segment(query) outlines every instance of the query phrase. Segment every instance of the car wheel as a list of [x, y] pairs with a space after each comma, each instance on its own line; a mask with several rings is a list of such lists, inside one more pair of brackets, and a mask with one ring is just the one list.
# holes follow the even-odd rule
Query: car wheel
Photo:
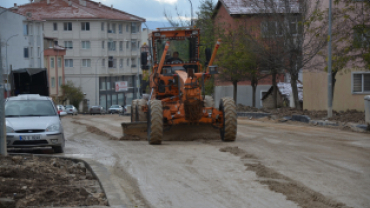
[[61, 146], [53, 146], [52, 148], [55, 154], [56, 153], [63, 153], [64, 152], [64, 148]]

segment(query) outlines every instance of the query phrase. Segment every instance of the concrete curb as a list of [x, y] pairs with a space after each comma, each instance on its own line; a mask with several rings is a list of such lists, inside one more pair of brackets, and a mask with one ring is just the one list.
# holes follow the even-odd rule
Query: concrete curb
[[340, 125], [336, 122], [327, 121], [319, 120], [310, 120], [309, 124], [323, 126], [338, 126]]
[[293, 121], [297, 121], [302, 122], [309, 123], [311, 119], [309, 116], [305, 115], [292, 115], [292, 116], [291, 120]]
[[256, 118], [258, 118], [256, 119], [267, 117], [272, 115], [270, 113], [266, 113], [252, 112], [237, 112], [237, 116], [240, 117]]
[[[71, 160], [74, 162], [80, 162], [84, 163], [85, 167], [89, 170], [96, 179], [107, 198], [108, 204], [108, 206], [85, 206], [83, 207], [90, 208], [105, 208], [109, 207], [116, 208], [126, 208], [125, 203], [121, 200], [117, 190], [116, 189], [109, 178], [110, 173], [108, 171], [104, 166], [94, 161], [87, 159], [82, 159], [70, 157], [67, 157], [63, 155], [43, 155], [39, 154], [19, 153], [9, 153], [9, 155], [32, 155], [38, 157], [60, 158], [61, 159]], [[69, 207], [52, 207], [55, 208], [71, 208]]]

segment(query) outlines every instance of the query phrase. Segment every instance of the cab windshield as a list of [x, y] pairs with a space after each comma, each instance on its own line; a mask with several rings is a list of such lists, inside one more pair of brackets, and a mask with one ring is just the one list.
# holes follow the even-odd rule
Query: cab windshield
[[173, 62], [181, 63], [185, 63], [191, 61], [196, 61], [197, 59], [197, 55], [196, 38], [189, 38], [179, 37], [179, 39], [173, 40], [157, 40], [157, 58], [156, 62], [159, 63], [165, 47], [166, 41], [170, 41], [170, 45], [165, 58], [165, 64], [169, 64]]

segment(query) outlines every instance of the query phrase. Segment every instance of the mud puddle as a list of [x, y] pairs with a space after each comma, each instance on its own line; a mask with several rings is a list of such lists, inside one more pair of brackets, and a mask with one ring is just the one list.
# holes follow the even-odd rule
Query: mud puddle
[[100, 186], [98, 181], [86, 167], [83, 162], [73, 162], [72, 160], [57, 158], [38, 157], [30, 155], [29, 155], [0, 157], [0, 200], [4, 206], [8, 208], [35, 207], [58, 207], [67, 206], [71, 207], [90, 206], [96, 205], [103, 206], [108, 206], [108, 202], [104, 193]]
[[236, 156], [240, 157], [244, 164], [247, 168], [246, 170], [255, 172], [258, 177], [260, 178], [259, 183], [263, 184], [268, 186], [270, 190], [285, 195], [287, 199], [297, 203], [300, 207], [305, 208], [349, 208], [345, 204], [337, 202], [326, 197], [322, 194], [315, 191], [307, 187], [302, 184], [287, 177], [277, 172], [270, 168], [266, 167], [260, 163], [254, 155], [249, 154], [244, 150], [237, 147], [225, 147], [218, 150], [224, 152], [228, 152]]

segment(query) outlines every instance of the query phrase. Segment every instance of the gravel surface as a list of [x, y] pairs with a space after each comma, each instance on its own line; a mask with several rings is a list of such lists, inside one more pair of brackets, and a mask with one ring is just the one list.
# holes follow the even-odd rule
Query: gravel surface
[[108, 205], [105, 195], [101, 189], [98, 182], [82, 162], [76, 163], [70, 160], [56, 158], [38, 157], [30, 155], [29, 155], [0, 157], [0, 208], [3, 200], [8, 202], [5, 206], [3, 202], [3, 208], [39, 207], [64, 206], [75, 207], [97, 205], [104, 206]]

